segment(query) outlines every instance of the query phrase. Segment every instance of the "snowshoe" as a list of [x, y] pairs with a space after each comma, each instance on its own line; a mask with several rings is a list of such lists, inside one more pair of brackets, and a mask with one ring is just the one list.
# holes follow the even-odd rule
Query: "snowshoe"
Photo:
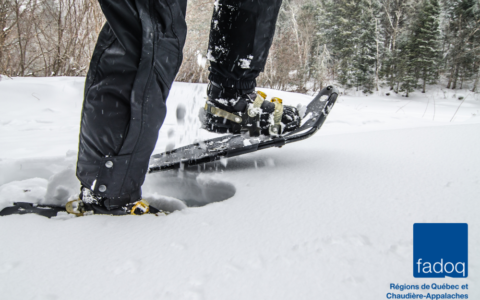
[[[327, 86], [318, 93], [306, 107], [302, 107], [301, 117], [301, 123], [299, 127], [296, 123], [300, 121], [294, 116], [290, 119], [280, 122], [287, 125], [282, 128], [281, 135], [275, 135], [254, 137], [243, 134], [231, 134], [201, 141], [165, 152], [153, 155], [151, 158], [148, 172], [151, 173], [168, 170], [184, 168], [216, 161], [274, 147], [282, 147], [287, 144], [304, 140], [314, 135], [322, 126], [333, 107], [339, 94], [337, 89], [332, 86]], [[227, 132], [236, 125], [228, 122], [231, 120], [224, 118], [219, 118], [217, 123], [213, 118], [217, 115], [211, 116], [202, 109], [200, 116], [204, 118], [205, 125], [210, 131], [219, 132]], [[229, 106], [234, 106], [239, 111], [242, 107], [237, 107], [238, 103], [237, 98], [228, 98], [233, 100], [231, 104], [225, 101], [225, 105], [221, 109], [228, 113]], [[226, 116], [242, 118], [241, 122], [235, 122], [237, 125], [243, 122], [244, 115], [237, 112], [232, 115]], [[242, 93], [250, 95], [248, 100], [244, 102], [250, 102], [255, 95], [253, 89], [247, 93]], [[284, 106], [284, 112], [289, 110], [288, 106]], [[237, 127], [237, 129], [229, 132], [243, 131]], [[295, 113], [298, 113], [297, 109], [291, 110]], [[214, 101], [207, 101], [207, 105], [212, 102]], [[282, 118], [287, 118], [283, 113]], [[291, 130], [290, 124], [295, 129]], [[246, 103], [244, 109], [248, 108]], [[211, 88], [209, 90], [211, 94]]]
[[274, 97], [269, 101], [266, 100], [266, 94], [260, 91], [256, 93], [254, 89], [246, 90], [226, 88], [214, 82], [210, 82], [207, 91], [208, 98], [204, 108], [200, 113], [200, 118], [203, 124], [203, 128], [209, 131], [219, 133], [230, 133], [234, 134], [247, 133], [252, 137], [263, 135], [268, 136], [278, 136], [294, 130], [300, 126], [301, 119], [297, 108], [290, 106], [283, 105], [282, 99]]

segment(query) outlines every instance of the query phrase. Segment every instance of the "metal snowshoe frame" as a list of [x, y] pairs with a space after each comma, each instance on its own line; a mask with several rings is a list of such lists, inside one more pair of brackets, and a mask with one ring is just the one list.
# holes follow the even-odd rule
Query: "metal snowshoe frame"
[[226, 135], [182, 147], [162, 153], [153, 155], [150, 160], [149, 173], [175, 169], [212, 162], [225, 158], [233, 157], [273, 147], [281, 147], [287, 144], [300, 141], [308, 138], [314, 135], [322, 126], [336, 101], [338, 94], [338, 90], [332, 86], [328, 86], [321, 90], [308, 105], [300, 127], [283, 135], [270, 137], [247, 137], [240, 134]]

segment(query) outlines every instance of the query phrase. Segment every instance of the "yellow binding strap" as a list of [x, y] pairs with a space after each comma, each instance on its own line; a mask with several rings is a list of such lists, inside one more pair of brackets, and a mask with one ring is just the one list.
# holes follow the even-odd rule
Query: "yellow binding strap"
[[259, 95], [264, 99], [266, 99], [267, 95], [263, 92], [261, 91], [257, 91], [258, 96]]
[[275, 109], [273, 114], [273, 118], [274, 122], [270, 127], [270, 131], [269, 129], [271, 135], [279, 135], [281, 132], [281, 127], [280, 123], [282, 118], [283, 112], [283, 105], [281, 99], [277, 98], [275, 99], [279, 99], [281, 101], [273, 101], [273, 97], [272, 101], [275, 105]]
[[265, 100], [264, 99], [261, 95], [257, 94], [257, 96], [254, 102], [253, 101], [253, 105], [250, 106], [248, 110], [248, 115], [252, 118], [261, 113], [261, 106]]
[[241, 124], [242, 122], [242, 118], [239, 116], [233, 113], [230, 113], [226, 111], [214, 106], [214, 105], [208, 103], [208, 101], [205, 105], [205, 111], [210, 113], [216, 116], [221, 117], [222, 117], [236, 123]]
[[[136, 202], [132, 208], [130, 214], [134, 215], [141, 215], [145, 214], [149, 212], [149, 204], [146, 200], [142, 199], [142, 200]], [[142, 210], [140, 214], [138, 214], [134, 212], [138, 209]]]

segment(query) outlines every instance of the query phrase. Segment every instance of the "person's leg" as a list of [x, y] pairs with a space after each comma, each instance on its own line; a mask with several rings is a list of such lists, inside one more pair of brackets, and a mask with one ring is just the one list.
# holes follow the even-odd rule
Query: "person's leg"
[[209, 79], [225, 87], [241, 89], [250, 89], [255, 88], [255, 81], [259, 74], [264, 68], [275, 31], [276, 22], [282, 0], [218, 0], [215, 6], [212, 19], [207, 57], [211, 64]]
[[209, 79], [210, 83], [207, 90], [208, 98], [204, 113], [200, 115], [205, 128], [210, 131], [221, 133], [238, 133], [248, 131], [250, 135], [277, 135], [293, 130], [299, 126], [300, 118], [296, 108], [289, 106], [283, 106], [281, 99], [266, 101], [264, 94], [259, 95], [255, 94], [256, 78], [264, 69], [275, 30], [276, 22], [282, 0], [263, 1], [259, 0], [217, 0], [212, 19], [207, 57], [211, 63]]
[[182, 50], [185, 42], [186, 32], [185, 16], [186, 0], [99, 0], [107, 22], [101, 32], [93, 54], [89, 71], [87, 75], [81, 125], [77, 170], [77, 176], [83, 187], [90, 189], [95, 196], [102, 198], [102, 205], [109, 211], [141, 199], [141, 187], [144, 181], [150, 157], [158, 137], [158, 133], [166, 114], [166, 100], [173, 81], [182, 61]]

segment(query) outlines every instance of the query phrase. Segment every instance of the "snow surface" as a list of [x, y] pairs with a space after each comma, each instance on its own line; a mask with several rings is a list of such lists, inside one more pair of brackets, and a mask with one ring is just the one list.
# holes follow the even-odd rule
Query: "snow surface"
[[[34, 215], [0, 217], [0, 299], [379, 299], [386, 299], [390, 284], [418, 284], [429, 283], [470, 284], [469, 299], [480, 299], [480, 238], [479, 199], [480, 185], [480, 95], [462, 91], [465, 101], [456, 100], [457, 94], [437, 88], [432, 93], [415, 93], [409, 98], [381, 93], [366, 97], [361, 95], [341, 96], [321, 131], [306, 141], [246, 155], [193, 169], [148, 175], [143, 194], [153, 203], [174, 212], [167, 216], [118, 217], [96, 216], [77, 218], [66, 216], [49, 219]], [[0, 209], [16, 201], [61, 204], [78, 193], [78, 183], [74, 175], [84, 78], [9, 78], [2, 77], [0, 86]], [[465, 279], [413, 279], [413, 224], [423, 222], [460, 222], [469, 224], [469, 277]], [[155, 152], [217, 135], [200, 130], [197, 115], [204, 103], [206, 84], [175, 83], [167, 103], [169, 109]], [[263, 89], [268, 95], [283, 98], [286, 105], [307, 104], [311, 96]], [[177, 106], [183, 118], [177, 122]]]

